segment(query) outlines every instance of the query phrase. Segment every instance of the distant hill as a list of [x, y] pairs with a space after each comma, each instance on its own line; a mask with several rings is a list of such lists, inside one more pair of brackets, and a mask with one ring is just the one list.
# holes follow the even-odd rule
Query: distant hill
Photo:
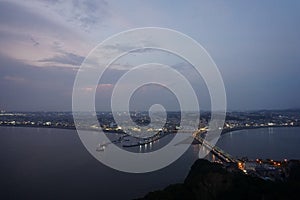
[[227, 199], [233, 200], [238, 199], [248, 200], [259, 199], [264, 200], [273, 199], [285, 199], [283, 200], [292, 199], [300, 199], [300, 166], [299, 162], [293, 162], [290, 166], [290, 177], [284, 182], [277, 182], [267, 181], [257, 178], [245, 175], [240, 172], [228, 172], [221, 164], [213, 163], [199, 158], [193, 165], [189, 173], [184, 182], [185, 183], [171, 185], [160, 191], [151, 192], [141, 199], [148, 200], [175, 200], [179, 199], [192, 200], [204, 200]]

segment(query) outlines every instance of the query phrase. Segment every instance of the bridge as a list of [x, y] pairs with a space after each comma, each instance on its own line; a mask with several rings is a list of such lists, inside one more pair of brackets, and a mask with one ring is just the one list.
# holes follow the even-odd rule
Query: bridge
[[[205, 131], [202, 131], [198, 129], [199, 130], [197, 130], [193, 132], [193, 137], [188, 138], [189, 141], [183, 141], [177, 144], [181, 144], [185, 142], [191, 143], [191, 140], [195, 140], [201, 144], [205, 147], [213, 154], [221, 160], [221, 161], [229, 163], [240, 163], [241, 161], [235, 158], [231, 155], [220, 148], [216, 146], [213, 146], [207, 141], [201, 137], [201, 134], [205, 133]], [[107, 146], [113, 143], [117, 143], [121, 142], [124, 137], [129, 136], [127, 135], [119, 137], [119, 138], [112, 141], [97, 145], [96, 151], [103, 151], [106, 147]], [[124, 147], [130, 147], [142, 145], [147, 144], [154, 141], [159, 139], [167, 134], [164, 135], [159, 137], [154, 137], [150, 139], [146, 140], [145, 140], [142, 142], [140, 141], [136, 143], [127, 145], [121, 145]], [[190, 130], [181, 130], [181, 132], [185, 132], [189, 133], [192, 131]]]
[[228, 153], [224, 151], [220, 148], [216, 146], [213, 146], [207, 141], [201, 137], [200, 138], [201, 131], [198, 130], [193, 133], [193, 138], [199, 142], [199, 143], [203, 145], [213, 154], [217, 157], [224, 162], [231, 163], [238, 163], [241, 162]]

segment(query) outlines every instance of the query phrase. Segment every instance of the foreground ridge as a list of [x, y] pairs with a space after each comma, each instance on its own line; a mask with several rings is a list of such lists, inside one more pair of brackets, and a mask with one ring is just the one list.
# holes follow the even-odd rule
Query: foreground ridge
[[160, 191], [151, 192], [141, 199], [147, 200], [158, 199], [170, 200], [177, 199], [203, 199], [207, 200], [216, 199], [299, 199], [300, 191], [299, 192], [300, 184], [300, 161], [296, 160], [289, 161], [289, 175], [285, 181], [273, 181], [265, 180], [247, 175], [239, 171], [228, 171], [222, 164], [216, 163], [212, 163], [203, 159], [198, 159], [193, 165], [189, 173], [184, 182], [185, 183], [171, 185]]

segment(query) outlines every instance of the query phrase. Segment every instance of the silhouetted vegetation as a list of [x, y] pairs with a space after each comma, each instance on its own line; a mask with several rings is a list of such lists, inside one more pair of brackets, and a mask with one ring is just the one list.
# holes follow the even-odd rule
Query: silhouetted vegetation
[[228, 199], [232, 200], [239, 199], [265, 199], [263, 200], [272, 199], [300, 199], [300, 166], [299, 161], [292, 161], [290, 164], [290, 177], [284, 182], [276, 182], [268, 181], [246, 175], [241, 172], [228, 172], [221, 164], [211, 163], [206, 160], [198, 159], [193, 165], [189, 173], [184, 182], [185, 183], [179, 184], [171, 185], [161, 191], [157, 191], [149, 193], [142, 199], [149, 200], [158, 200], [162, 199], [166, 200], [187, 199], [200, 199], [206, 200], [221, 199]]

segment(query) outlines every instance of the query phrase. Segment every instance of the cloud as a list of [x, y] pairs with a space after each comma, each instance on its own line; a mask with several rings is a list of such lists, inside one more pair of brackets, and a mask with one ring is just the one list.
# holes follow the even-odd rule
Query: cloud
[[64, 53], [52, 57], [39, 60], [39, 62], [47, 63], [48, 64], [52, 64], [56, 65], [57, 64], [70, 65], [74, 67], [75, 66], [80, 66], [84, 59], [84, 57], [79, 55], [73, 54], [75, 53], [64, 52]]
[[[60, 18], [48, 12], [46, 8], [41, 7], [34, 4], [30, 1], [25, 3], [23, 1], [1, 2], [0, 0], [0, 41], [1, 45], [0, 49], [0, 53], [11, 57], [17, 60], [22, 60], [23, 62], [32, 66], [45, 67], [58, 67], [60, 64], [64, 67], [70, 67], [70, 65], [79, 65], [82, 60], [81, 55], [86, 55], [91, 48], [89, 41], [75, 29], [71, 27]], [[28, 6], [32, 4], [32, 8]]]
[[40, 13], [45, 10], [41, 9], [35, 9], [34, 4], [29, 4], [27, 1], [27, 4], [22, 1], [14, 2], [15, 1], [8, 2], [4, 1], [0, 1], [0, 24], [2, 28], [4, 27], [8, 29], [13, 27], [20, 31], [25, 29], [34, 32], [46, 32], [50, 31], [51, 32], [59, 30], [64, 30], [68, 28], [63, 23], [59, 23], [58, 19], [48, 13]]
[[5, 80], [12, 81], [16, 82], [21, 83], [25, 82], [25, 79], [23, 77], [15, 76], [11, 76], [7, 75], [6, 77], [5, 75], [3, 79]]
[[97, 89], [101, 91], [102, 90], [111, 90], [114, 86], [114, 84], [98, 84]]
[[[231, 5], [215, 3], [172, 3], [171, 8], [167, 2], [123, 1], [79, 0], [10, 0], [0, 1], [0, 80], [1, 90], [0, 103], [7, 104], [13, 109], [35, 108], [36, 105], [42, 108], [53, 107], [61, 108], [62, 104], [57, 96], [66, 91], [70, 96], [75, 75], [82, 60], [96, 44], [109, 36], [125, 29], [146, 26], [158, 26], [171, 28], [184, 32], [203, 44], [220, 68], [227, 88], [230, 105], [234, 108], [257, 107], [286, 107], [290, 105], [299, 105], [299, 74], [299, 29], [299, 3], [283, 3], [274, 7], [268, 3], [262, 4], [252, 3], [247, 5], [247, 12], [244, 4], [235, 3]], [[161, 52], [153, 52], [148, 48], [134, 51], [112, 64], [104, 74], [99, 83], [101, 88], [109, 88], [109, 84], [114, 84], [125, 73], [134, 66], [150, 62], [163, 63], [173, 67], [189, 79], [197, 94], [202, 94], [202, 81], [191, 67], [182, 63], [175, 65], [174, 57], [158, 56]], [[122, 42], [118, 41], [105, 49], [100, 55], [107, 56], [136, 48], [127, 41]], [[145, 47], [153, 46], [144, 42], [143, 36], [133, 38], [142, 42]], [[97, 62], [94, 67], [105, 67]], [[211, 9], [220, 15], [211, 15]], [[27, 99], [28, 104], [24, 105], [23, 99]], [[33, 97], [37, 97], [40, 101], [34, 101]], [[88, 64], [92, 65], [93, 59]]]
[[76, 73], [77, 72], [64, 68], [59, 68], [51, 67], [45, 68], [33, 66], [0, 54], [0, 58], [1, 62], [0, 67], [0, 93], [5, 95], [0, 95], [0, 106], [6, 110], [30, 110], [34, 111], [39, 110], [71, 110], [71, 98], [73, 83]]
[[33, 3], [38, 5], [39, 4], [50, 11], [55, 13], [67, 22], [71, 22], [73, 25], [78, 26], [86, 31], [88, 31], [98, 25], [102, 23], [105, 18], [109, 15], [108, 10], [108, 3], [103, 0], [72, 0], [68, 1], [60, 0], [48, 0], [42, 1], [36, 0], [32, 0]]
[[32, 37], [30, 37], [30, 39], [33, 43], [33, 46], [36, 46], [40, 44], [38, 41], [37, 41]]

